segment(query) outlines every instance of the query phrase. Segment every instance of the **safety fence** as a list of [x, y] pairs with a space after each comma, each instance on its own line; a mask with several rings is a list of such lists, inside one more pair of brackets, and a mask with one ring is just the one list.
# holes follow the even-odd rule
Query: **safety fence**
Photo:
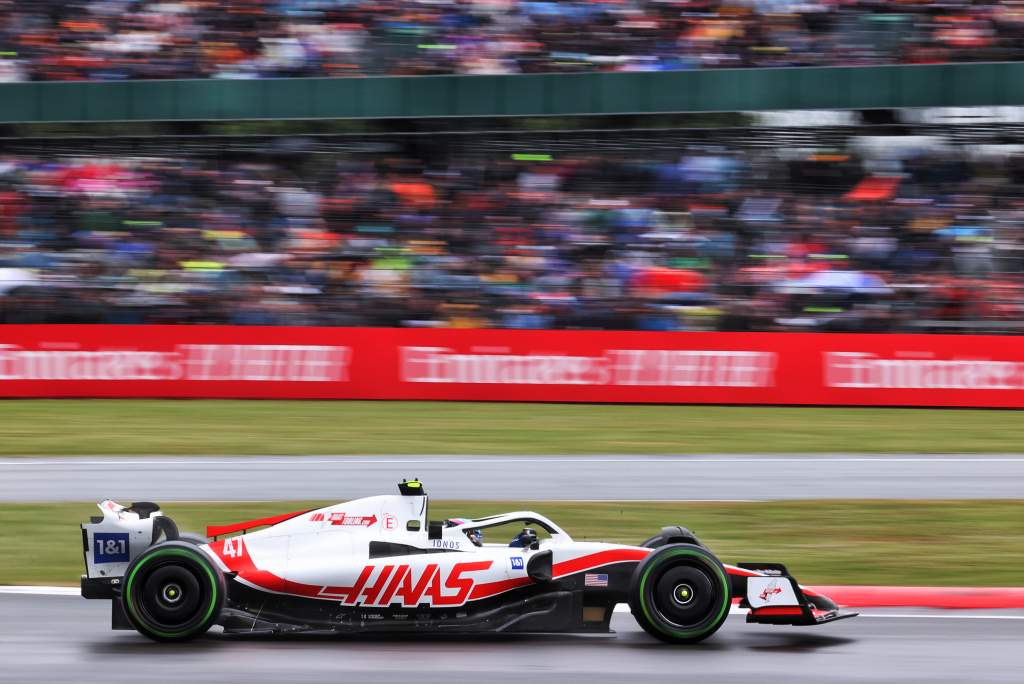
[[1024, 350], [1013, 337], [932, 335], [679, 333], [417, 329], [177, 326], [10, 325], [0, 327], [0, 397], [113, 397], [294, 398], [673, 403], [1024, 407]]

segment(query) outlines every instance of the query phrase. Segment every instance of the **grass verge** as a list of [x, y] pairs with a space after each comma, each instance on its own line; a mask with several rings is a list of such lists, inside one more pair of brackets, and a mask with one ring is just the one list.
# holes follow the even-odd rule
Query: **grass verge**
[[533, 404], [439, 402], [145, 400], [0, 400], [0, 455], [112, 455], [135, 454], [191, 455], [212, 454], [535, 454], [821, 452], [887, 452], [974, 453], [1019, 451], [1024, 443], [1024, 423], [1016, 411], [974, 410]]
[[[552, 518], [576, 538], [637, 544], [669, 523], [689, 526], [725, 561], [783, 561], [801, 582], [812, 584], [838, 584], [1024, 586], [1020, 570], [1024, 563], [1024, 501], [816, 501], [749, 503], [542, 503], [441, 501], [431, 503], [431, 517], [437, 519], [454, 516], [475, 517], [507, 510], [534, 509]], [[76, 584], [82, 571], [81, 536], [77, 526], [97, 511], [91, 503], [0, 504], [0, 584]], [[227, 523], [322, 505], [315, 502], [233, 503], [165, 503], [163, 509], [184, 530], [204, 531], [206, 524]], [[493, 536], [488, 541], [504, 541]]]

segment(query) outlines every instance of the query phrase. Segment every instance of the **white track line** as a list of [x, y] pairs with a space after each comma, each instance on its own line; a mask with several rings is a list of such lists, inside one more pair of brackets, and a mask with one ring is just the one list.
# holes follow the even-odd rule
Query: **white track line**
[[[920, 614], [908, 613], [860, 613], [860, 617], [869, 618], [898, 619], [982, 619], [1005, 620], [1024, 620], [1024, 615], [984, 614], [964, 614], [957, 611], [947, 611], [949, 612]], [[16, 595], [79, 596], [81, 590], [77, 587], [38, 586], [8, 586], [0, 586], [0, 594]], [[734, 605], [730, 609], [730, 615], [745, 615], [747, 610]], [[614, 611], [618, 613], [629, 613], [629, 608], [625, 605], [618, 605]]]
[[8, 586], [0, 586], [0, 594], [35, 595], [66, 596], [80, 596], [80, 587], [36, 586]]

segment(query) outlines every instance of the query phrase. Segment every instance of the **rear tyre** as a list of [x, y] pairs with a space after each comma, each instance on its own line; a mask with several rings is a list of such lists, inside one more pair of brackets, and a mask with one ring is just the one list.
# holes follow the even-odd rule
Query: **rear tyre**
[[731, 583], [721, 562], [706, 548], [690, 544], [672, 544], [658, 548], [639, 564], [634, 572], [630, 586], [629, 605], [633, 616], [644, 630], [660, 640], [671, 643], [695, 643], [707, 638], [716, 632], [728, 616], [731, 600]]
[[187, 532], [183, 532], [179, 534], [178, 540], [195, 545], [204, 545], [209, 543], [209, 539], [206, 537], [197, 533]]
[[133, 626], [142, 634], [157, 641], [186, 641], [205, 633], [217, 620], [224, 602], [226, 590], [223, 575], [192, 542], [166, 542], [149, 548], [137, 557], [129, 566], [124, 576], [121, 600], [124, 611]]

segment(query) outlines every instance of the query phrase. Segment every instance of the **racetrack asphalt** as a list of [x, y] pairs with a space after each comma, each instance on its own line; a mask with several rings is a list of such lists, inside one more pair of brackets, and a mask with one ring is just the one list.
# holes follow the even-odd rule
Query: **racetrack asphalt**
[[807, 628], [746, 625], [740, 615], [732, 615], [717, 635], [699, 645], [683, 647], [660, 644], [639, 630], [629, 613], [616, 613], [613, 620], [614, 636], [530, 636], [467, 638], [348, 639], [338, 638], [241, 639], [212, 634], [188, 644], [155, 644], [133, 632], [109, 631], [109, 601], [87, 601], [75, 596], [0, 595], [0, 682], [14, 684], [89, 681], [199, 682], [292, 683], [354, 682], [440, 684], [453, 682], [595, 684], [634, 682], [816, 682], [828, 684], [862, 682], [1020, 682], [1019, 648], [1024, 638], [1024, 612], [890, 611], [875, 609], [858, 618]]
[[394, 483], [403, 478], [420, 477], [429, 493], [437, 499], [496, 500], [775, 500], [843, 498], [852, 499], [1019, 499], [1024, 478], [1024, 455], [870, 455], [817, 454], [811, 455], [607, 456], [482, 456], [150, 457], [0, 458], [0, 501], [139, 500], [172, 501], [203, 500], [344, 500], [393, 491]]

